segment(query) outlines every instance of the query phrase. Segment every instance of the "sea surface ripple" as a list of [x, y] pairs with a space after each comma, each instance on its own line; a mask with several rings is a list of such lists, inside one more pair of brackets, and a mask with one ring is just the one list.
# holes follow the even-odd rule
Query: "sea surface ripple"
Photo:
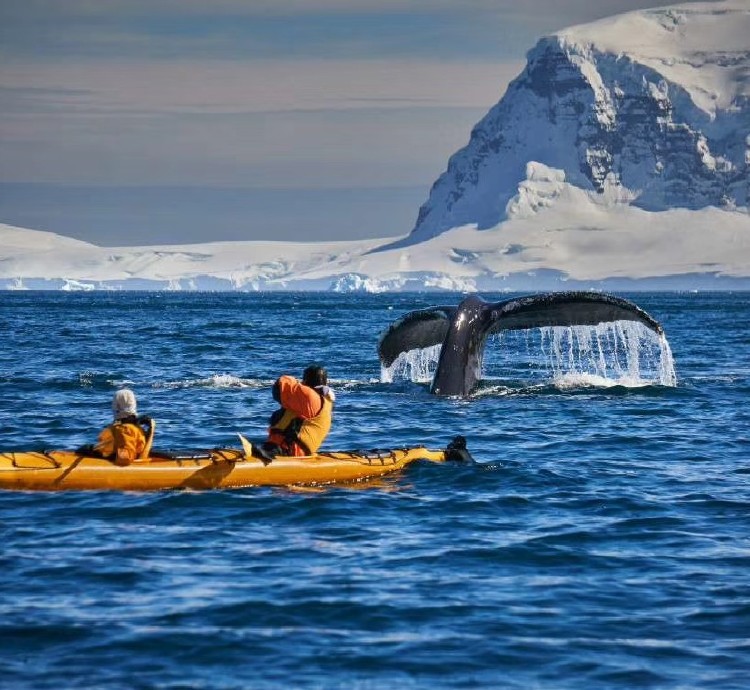
[[269, 388], [279, 373], [299, 374], [311, 360], [326, 364], [339, 398], [328, 448], [443, 447], [454, 434], [464, 434], [477, 466], [415, 464], [400, 474], [362, 485], [300, 489], [268, 488], [199, 492], [0, 492], [0, 687], [24, 688], [227, 688], [684, 688], [747, 689], [750, 676], [750, 330], [749, 293], [626, 294], [663, 323], [674, 357], [678, 385], [558, 385], [543, 371], [529, 384], [490, 371], [479, 394], [465, 401], [432, 397], [425, 382], [383, 381], [376, 351], [378, 336], [395, 318], [412, 309], [458, 301], [459, 295], [400, 294], [396, 295], [4, 292], [0, 301], [0, 450], [70, 448], [92, 441], [109, 420], [111, 394], [124, 384], [136, 390], [140, 411], [158, 419], [158, 448], [237, 446], [237, 432], [261, 438], [274, 405]]

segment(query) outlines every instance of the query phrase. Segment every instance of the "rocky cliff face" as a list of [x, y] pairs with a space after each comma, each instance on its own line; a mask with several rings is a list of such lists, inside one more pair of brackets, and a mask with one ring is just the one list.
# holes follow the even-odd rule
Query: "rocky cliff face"
[[610, 198], [613, 203], [628, 203], [656, 212], [677, 207], [696, 209], [711, 206], [740, 209], [749, 206], [750, 138], [750, 4], [747, 0], [729, 0], [717, 3], [697, 3], [629, 14], [567, 30], [541, 40], [529, 54], [526, 70], [510, 85], [504, 97], [473, 129], [468, 146], [454, 154], [420, 210], [415, 228], [405, 243], [420, 242], [453, 227], [474, 223], [480, 228], [492, 228], [513, 214], [513, 200], [527, 176], [528, 164], [536, 161], [561, 172], [568, 183]]

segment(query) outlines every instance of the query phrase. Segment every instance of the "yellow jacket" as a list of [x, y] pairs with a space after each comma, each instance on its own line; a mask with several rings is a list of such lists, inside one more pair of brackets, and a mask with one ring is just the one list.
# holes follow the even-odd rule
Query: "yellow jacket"
[[283, 376], [278, 379], [279, 397], [282, 408], [274, 416], [269, 433], [268, 441], [280, 446], [288, 454], [299, 456], [316, 453], [324, 441], [331, 428], [333, 407], [332, 402], [318, 391], [303, 384], [291, 376]]
[[95, 450], [99, 452], [103, 457], [112, 459], [118, 465], [127, 465], [139, 458], [146, 445], [146, 434], [138, 424], [128, 421], [116, 421], [101, 432]]

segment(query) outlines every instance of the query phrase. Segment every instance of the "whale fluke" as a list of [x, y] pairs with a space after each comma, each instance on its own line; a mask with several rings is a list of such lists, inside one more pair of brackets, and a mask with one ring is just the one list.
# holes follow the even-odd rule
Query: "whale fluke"
[[640, 322], [658, 334], [663, 334], [663, 327], [646, 312], [630, 301], [607, 294], [584, 292], [555, 292], [518, 298], [487, 305], [491, 311], [492, 331], [541, 327], [592, 325], [622, 320]]
[[380, 359], [384, 366], [391, 366], [401, 353], [416, 349], [420, 349], [442, 344], [448, 331], [450, 322], [457, 309], [456, 307], [433, 307], [425, 309], [412, 311], [395, 321], [381, 337], [378, 348]]
[[440, 306], [409, 312], [393, 323], [381, 337], [378, 348], [381, 363], [388, 368], [402, 352], [442, 344], [438, 365], [430, 390], [437, 395], [456, 396], [469, 395], [479, 379], [483, 351], [488, 334], [504, 330], [545, 327], [591, 325], [619, 321], [633, 321], [641, 323], [659, 335], [664, 334], [661, 325], [642, 309], [630, 301], [610, 295], [587, 292], [557, 292], [516, 298], [490, 304], [474, 294], [466, 298], [456, 307]]

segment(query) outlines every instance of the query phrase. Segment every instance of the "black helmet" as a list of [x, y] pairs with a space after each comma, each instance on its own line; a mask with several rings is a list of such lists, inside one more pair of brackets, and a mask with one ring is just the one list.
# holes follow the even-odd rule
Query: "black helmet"
[[325, 368], [317, 365], [310, 365], [303, 371], [303, 383], [308, 386], [315, 388], [315, 387], [327, 385], [327, 372]]

